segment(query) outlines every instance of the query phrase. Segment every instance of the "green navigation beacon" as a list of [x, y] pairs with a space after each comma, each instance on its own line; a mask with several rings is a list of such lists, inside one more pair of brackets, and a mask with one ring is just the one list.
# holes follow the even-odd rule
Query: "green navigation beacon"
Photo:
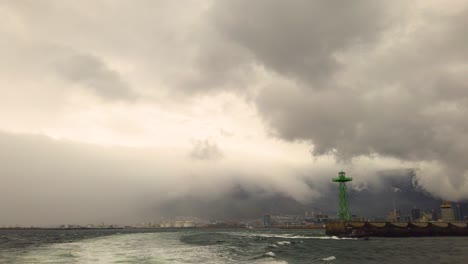
[[337, 178], [333, 178], [332, 181], [334, 182], [338, 182], [339, 184], [340, 200], [340, 210], [338, 216], [341, 222], [342, 221], [350, 221], [351, 219], [351, 214], [348, 203], [348, 198], [347, 191], [346, 182], [351, 181], [352, 181], [352, 177], [347, 177], [345, 176], [345, 172], [342, 171], [338, 173], [339, 177]]

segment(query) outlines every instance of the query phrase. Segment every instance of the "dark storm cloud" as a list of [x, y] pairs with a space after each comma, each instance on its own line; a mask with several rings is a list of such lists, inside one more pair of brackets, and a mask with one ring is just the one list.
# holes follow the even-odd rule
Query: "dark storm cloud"
[[372, 1], [366, 0], [352, 1], [312, 1], [298, 0], [288, 1], [274, 0], [242, 1], [217, 1], [213, 10], [214, 23], [218, 29], [229, 41], [233, 41], [250, 52], [263, 65], [281, 74], [294, 78], [299, 81], [306, 81], [314, 87], [319, 89], [321, 81], [327, 81], [341, 66], [335, 57], [336, 53], [349, 46], [356, 45], [362, 42], [372, 41], [379, 36], [388, 21], [387, 6], [383, 1]]
[[193, 29], [199, 33], [189, 39], [194, 39], [195, 54], [193, 62], [194, 66], [189, 72], [179, 71], [178, 76], [184, 75], [176, 81], [177, 91], [192, 95], [194, 94], [220, 92], [227, 90], [243, 95], [252, 93], [251, 89], [258, 80], [255, 67], [264, 67], [301, 83], [306, 83], [309, 88], [322, 89], [324, 84], [330, 82], [334, 75], [343, 65], [337, 59], [336, 55], [348, 46], [358, 46], [364, 43], [378, 39], [391, 20], [390, 6], [384, 2], [363, 0], [350, 2], [332, 1], [305, 1], [301, 0], [287, 1], [276, 0], [270, 1], [217, 1], [203, 14], [207, 17]]
[[[264, 86], [256, 100], [258, 109], [276, 135], [287, 140], [302, 140], [312, 142], [314, 155], [333, 154], [344, 160], [363, 155], [368, 156], [378, 155], [398, 158], [404, 161], [434, 163], [462, 197], [461, 190], [467, 179], [468, 167], [465, 158], [468, 154], [468, 123], [466, 116], [468, 109], [467, 69], [468, 50], [464, 44], [468, 41], [466, 7], [451, 13], [444, 13], [436, 8], [420, 11], [411, 4], [402, 2], [364, 1], [224, 1], [217, 4], [214, 9], [218, 29], [229, 40], [246, 49], [258, 64], [277, 74], [281, 77]], [[430, 171], [422, 170], [417, 173], [430, 181], [437, 181]], [[446, 197], [452, 196], [446, 192]]]
[[101, 60], [97, 57], [92, 55], [75, 54], [59, 60], [56, 65], [58, 73], [72, 84], [78, 84], [90, 90], [99, 96], [106, 99], [119, 99], [130, 100], [135, 97], [127, 83], [122, 78], [119, 73], [111, 69]]

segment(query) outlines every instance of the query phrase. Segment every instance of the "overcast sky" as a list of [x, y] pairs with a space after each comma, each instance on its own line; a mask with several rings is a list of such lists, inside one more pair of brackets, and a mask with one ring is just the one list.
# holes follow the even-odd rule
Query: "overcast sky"
[[46, 1], [0, 0], [0, 225], [141, 221], [153, 205], [174, 199], [180, 201], [187, 196], [206, 201], [218, 199], [234, 188], [265, 196], [284, 195], [305, 204], [324, 195], [330, 180], [341, 168], [356, 179], [350, 188], [361, 189], [379, 185], [378, 172], [384, 170], [414, 170], [421, 188], [439, 199], [458, 200], [468, 198], [468, 1], [459, 0], [380, 1], [370, 0], [342, 1], [317, 0], [147, 1], [114, 0]]

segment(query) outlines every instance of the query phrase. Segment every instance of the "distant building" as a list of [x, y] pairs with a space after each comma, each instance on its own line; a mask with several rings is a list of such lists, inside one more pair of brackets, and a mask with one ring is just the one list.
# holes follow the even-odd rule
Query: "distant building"
[[366, 217], [365, 219], [364, 217], [353, 214], [351, 217], [352, 221], [357, 221], [362, 222], [366, 221]]
[[431, 222], [433, 220], [432, 217], [432, 212], [430, 213], [423, 212], [422, 211], [421, 216], [419, 220], [421, 222]]
[[185, 221], [183, 225], [183, 227], [187, 228], [191, 228], [196, 226], [195, 225], [194, 222], [190, 221]]
[[416, 208], [413, 208], [411, 211], [411, 221], [416, 222], [418, 222], [421, 216], [420, 209]]
[[[271, 222], [273, 227], [283, 227], [281, 226], [288, 227], [304, 225], [305, 223], [305, 219], [303, 215], [274, 215], [269, 217], [271, 217]], [[267, 220], [268, 218], [264, 219]]]
[[393, 210], [395, 211], [390, 211], [387, 217], [387, 221], [392, 222], [400, 222], [401, 218], [401, 212], [398, 210]]
[[438, 210], [434, 210], [433, 208], [432, 213], [432, 220], [434, 221], [438, 221], [440, 219], [440, 215]]
[[468, 203], [461, 203], [460, 206], [461, 211], [462, 221], [468, 221]]
[[370, 222], [384, 222], [388, 220], [385, 217], [381, 216], [371, 216], [373, 217], [369, 217], [368, 220]]
[[445, 202], [440, 206], [441, 210], [441, 220], [444, 222], [451, 222], [455, 221], [455, 216], [453, 208], [451, 204], [447, 202]]
[[321, 223], [327, 223], [329, 219], [329, 216], [326, 214], [315, 214], [314, 217], [316, 222]]
[[400, 217], [400, 221], [403, 222], [411, 222], [411, 216], [409, 215], [403, 215]]
[[454, 211], [455, 221], [463, 221], [463, 216], [462, 209], [460, 205], [460, 203], [459, 205], [458, 203], [453, 206]]
[[273, 223], [271, 216], [272, 215], [264, 215], [263, 218], [263, 226], [266, 227], [272, 227]]

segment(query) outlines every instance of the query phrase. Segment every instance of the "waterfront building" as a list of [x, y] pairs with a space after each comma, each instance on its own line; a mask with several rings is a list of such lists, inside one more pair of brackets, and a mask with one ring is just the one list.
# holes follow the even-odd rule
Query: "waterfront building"
[[273, 224], [272, 220], [271, 215], [264, 215], [263, 218], [263, 226], [266, 227], [271, 227]]
[[186, 228], [190, 228], [195, 227], [195, 226], [194, 222], [190, 221], [186, 221], [183, 223], [183, 227]]
[[330, 217], [326, 214], [321, 214], [321, 213], [319, 214], [315, 214], [314, 217], [316, 222], [320, 223], [324, 223], [328, 222], [329, 218]]
[[432, 213], [432, 220], [434, 221], [438, 221], [440, 219], [440, 215], [438, 210], [434, 210], [433, 208]]
[[390, 222], [400, 222], [401, 216], [401, 212], [398, 210], [393, 210], [388, 213], [387, 218], [386, 220]]
[[407, 214], [403, 215], [400, 217], [400, 222], [411, 222], [411, 216], [409, 215], [405, 215]]
[[463, 221], [463, 216], [462, 209], [460, 205], [460, 203], [459, 205], [458, 203], [453, 206], [454, 211], [455, 221]]
[[460, 204], [461, 214], [462, 221], [468, 221], [468, 203], [465, 202]]
[[440, 206], [441, 210], [441, 220], [444, 222], [451, 222], [455, 221], [455, 216], [453, 208], [451, 204], [447, 202], [445, 202]]
[[184, 227], [184, 221], [175, 221], [174, 226], [174, 227], [179, 228], [180, 228]]
[[416, 208], [413, 208], [411, 211], [411, 221], [416, 222], [418, 222], [421, 216], [420, 209]]
[[421, 215], [421, 216], [419, 220], [419, 222], [429, 222], [433, 221], [432, 215], [432, 211], [431, 213], [422, 212]]

